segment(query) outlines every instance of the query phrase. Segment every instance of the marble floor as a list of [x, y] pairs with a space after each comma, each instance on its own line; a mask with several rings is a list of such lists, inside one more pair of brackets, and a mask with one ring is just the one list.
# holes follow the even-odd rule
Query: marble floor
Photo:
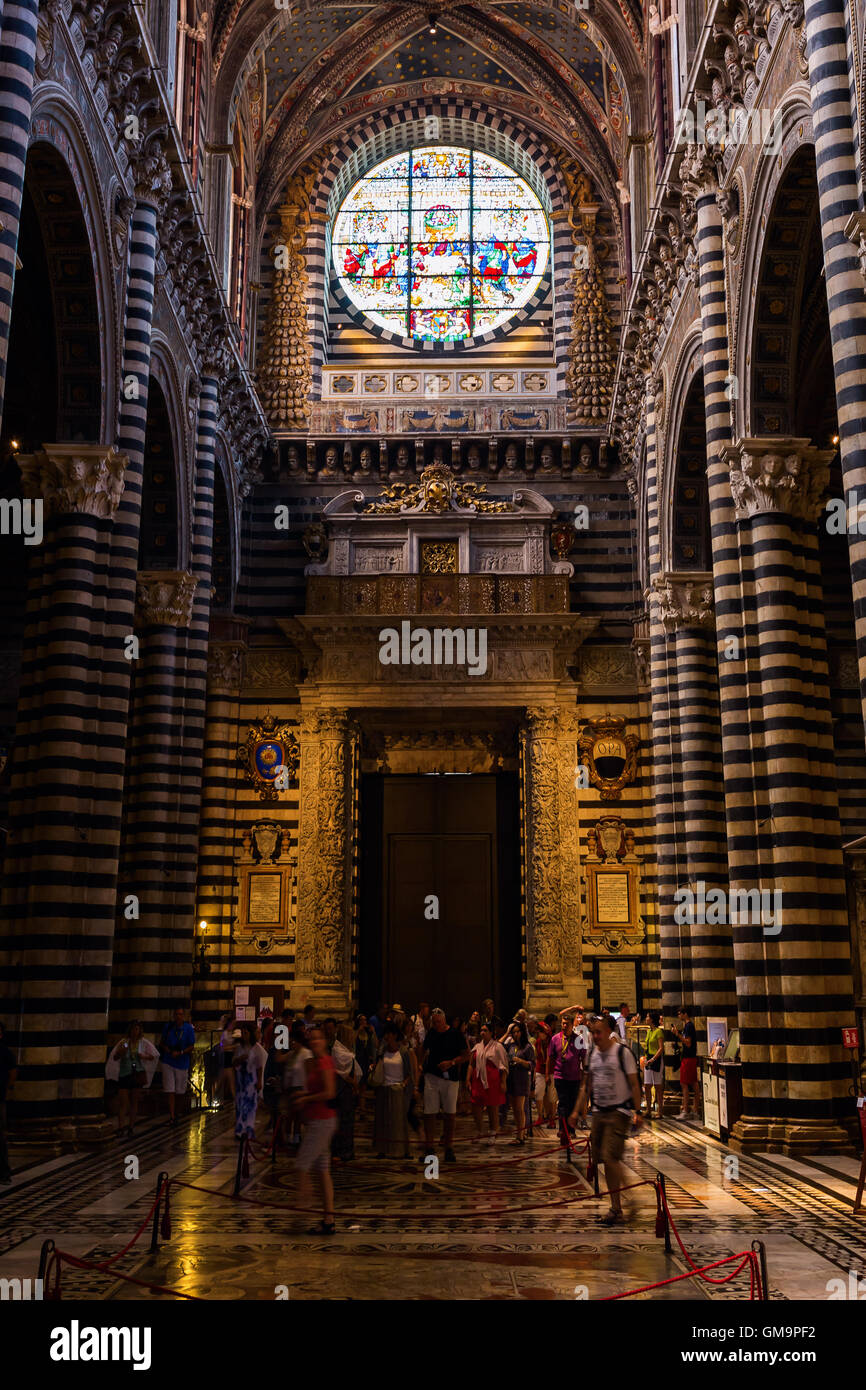
[[[172, 1188], [172, 1235], [150, 1255], [150, 1229], [109, 1273], [63, 1266], [63, 1299], [126, 1300], [153, 1299], [145, 1287], [117, 1278], [119, 1273], [205, 1300], [342, 1299], [473, 1299], [596, 1300], [685, 1272], [689, 1266], [676, 1246], [669, 1255], [655, 1232], [656, 1201], [652, 1186], [639, 1186], [628, 1192], [629, 1224], [609, 1230], [600, 1223], [608, 1202], [594, 1197], [583, 1159], [568, 1165], [553, 1133], [542, 1129], [525, 1148], [473, 1146], [469, 1119], [459, 1120], [456, 1166], [442, 1164], [438, 1177], [427, 1177], [420, 1161], [378, 1161], [370, 1150], [368, 1121], [359, 1126], [356, 1162], [335, 1166], [337, 1234], [330, 1238], [305, 1235], [312, 1218], [298, 1209], [292, 1157], [254, 1160], [239, 1201], [231, 1200], [236, 1158], [232, 1116], [226, 1109], [192, 1114], [171, 1130], [164, 1120], [150, 1122], [133, 1141], [118, 1141], [114, 1150], [24, 1162], [13, 1153], [14, 1184], [0, 1190], [0, 1277], [35, 1278], [42, 1241], [51, 1236], [59, 1249], [86, 1260], [103, 1261], [124, 1247], [149, 1210], [160, 1170], [206, 1191]], [[792, 1160], [779, 1155], [737, 1156], [696, 1127], [670, 1120], [645, 1126], [625, 1151], [630, 1183], [665, 1174], [669, 1207], [691, 1259], [703, 1265], [764, 1241], [771, 1300], [828, 1299], [838, 1283], [866, 1275], [866, 1213], [850, 1215], [859, 1164], [851, 1159]], [[748, 1269], [723, 1286], [688, 1279], [637, 1297], [682, 1301], [736, 1301], [749, 1299]]]

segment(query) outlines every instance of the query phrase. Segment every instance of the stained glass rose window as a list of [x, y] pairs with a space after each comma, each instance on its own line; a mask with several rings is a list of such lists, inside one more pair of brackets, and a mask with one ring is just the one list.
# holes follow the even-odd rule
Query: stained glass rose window
[[446, 146], [419, 147], [385, 160], [358, 181], [342, 203], [332, 229], [332, 258], [339, 283], [353, 305], [373, 323], [401, 337], [425, 341], [461, 341], [501, 327], [534, 296], [547, 267], [550, 250], [549, 226], [541, 203], [525, 181], [499, 160], [478, 151]]

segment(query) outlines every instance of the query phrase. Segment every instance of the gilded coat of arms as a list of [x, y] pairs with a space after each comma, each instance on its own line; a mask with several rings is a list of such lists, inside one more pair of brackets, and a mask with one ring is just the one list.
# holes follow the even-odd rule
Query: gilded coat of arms
[[636, 734], [626, 732], [626, 720], [607, 714], [588, 720], [578, 742], [578, 748], [582, 759], [587, 767], [591, 784], [599, 790], [602, 800], [620, 800], [623, 788], [635, 779], [639, 740]]
[[279, 791], [287, 789], [289, 782], [296, 778], [299, 761], [299, 742], [291, 726], [278, 720], [276, 716], [269, 713], [249, 728], [246, 740], [239, 745], [237, 758], [249, 783], [255, 788], [263, 801], [277, 801]]

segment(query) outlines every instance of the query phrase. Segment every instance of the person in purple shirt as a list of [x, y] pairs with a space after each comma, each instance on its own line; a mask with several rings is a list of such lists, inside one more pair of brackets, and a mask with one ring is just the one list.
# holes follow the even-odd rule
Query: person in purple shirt
[[582, 1081], [587, 1055], [582, 1038], [574, 1035], [574, 1015], [564, 1015], [561, 1022], [561, 1030], [552, 1036], [547, 1053], [547, 1076], [553, 1079], [558, 1101], [558, 1116], [573, 1134], [568, 1118], [574, 1109]]

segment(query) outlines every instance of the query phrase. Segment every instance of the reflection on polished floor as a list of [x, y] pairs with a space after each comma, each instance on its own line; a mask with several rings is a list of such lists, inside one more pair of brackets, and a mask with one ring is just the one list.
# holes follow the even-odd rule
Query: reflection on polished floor
[[[182, 1187], [172, 1189], [172, 1236], [149, 1255], [149, 1229], [116, 1269], [138, 1279], [208, 1300], [337, 1299], [597, 1299], [686, 1272], [680, 1251], [668, 1256], [655, 1232], [656, 1199], [649, 1185], [630, 1191], [630, 1224], [609, 1231], [599, 1222], [608, 1205], [583, 1179], [584, 1164], [566, 1165], [555, 1135], [543, 1129], [526, 1148], [471, 1146], [469, 1120], [460, 1120], [457, 1166], [442, 1165], [439, 1179], [425, 1179], [422, 1163], [380, 1161], [370, 1154], [367, 1126], [359, 1126], [358, 1159], [335, 1171], [338, 1230], [333, 1239], [305, 1235], [311, 1219], [296, 1208], [292, 1158], [253, 1161], [241, 1203]], [[866, 1217], [850, 1216], [856, 1167], [853, 1159], [789, 1160], [777, 1155], [738, 1157], [734, 1178], [725, 1147], [684, 1123], [646, 1126], [626, 1147], [630, 1182], [664, 1173], [671, 1213], [691, 1258], [704, 1265], [764, 1240], [772, 1300], [827, 1299], [838, 1281], [866, 1268]], [[66, 1156], [24, 1167], [0, 1199], [0, 1277], [35, 1277], [41, 1242], [51, 1236], [61, 1249], [86, 1260], [104, 1260], [124, 1246], [150, 1209], [159, 1171], [214, 1192], [231, 1193], [236, 1161], [232, 1116], [226, 1110], [191, 1116], [171, 1132], [163, 1121], [150, 1123], [134, 1141], [118, 1142], [114, 1153]], [[109, 1273], [65, 1268], [62, 1283], [63, 1299], [150, 1300], [154, 1295]], [[719, 1287], [689, 1279], [641, 1296], [647, 1298], [742, 1301], [750, 1295], [747, 1269], [734, 1280]], [[139, 1158], [139, 1180], [123, 1177], [128, 1153]]]

